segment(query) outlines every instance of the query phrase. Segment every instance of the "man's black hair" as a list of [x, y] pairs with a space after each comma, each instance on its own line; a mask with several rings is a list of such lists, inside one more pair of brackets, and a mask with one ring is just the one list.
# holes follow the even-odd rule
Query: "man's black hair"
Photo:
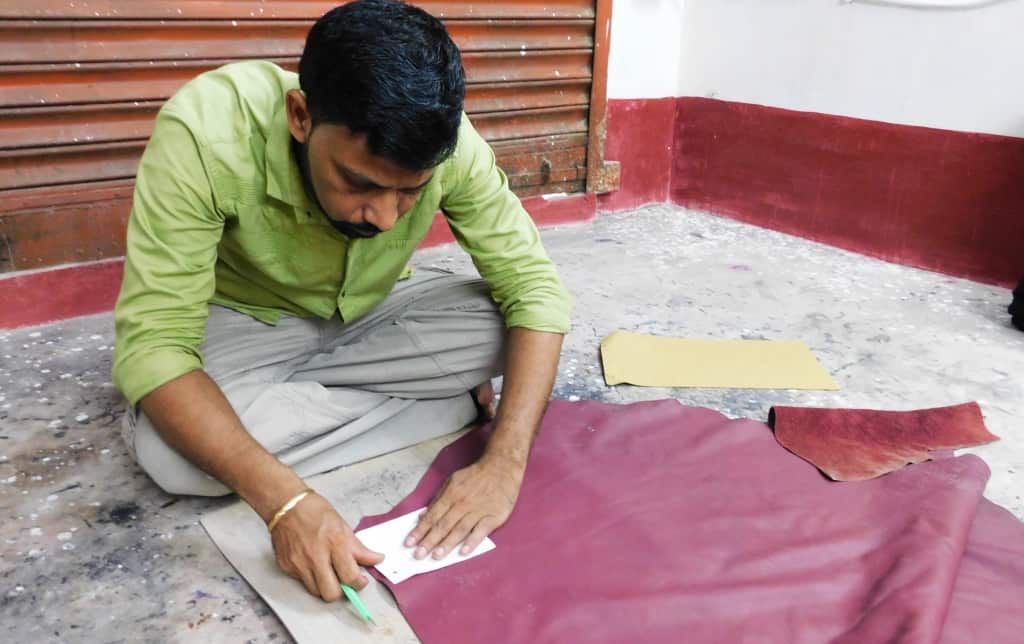
[[309, 32], [299, 66], [299, 78], [314, 125], [324, 123], [344, 125], [354, 132], [367, 134], [370, 154], [382, 157], [406, 169], [421, 170], [432, 168], [447, 158], [455, 149], [465, 94], [465, 75], [459, 51], [441, 22], [421, 9], [393, 0], [358, 0], [331, 10], [319, 19]]

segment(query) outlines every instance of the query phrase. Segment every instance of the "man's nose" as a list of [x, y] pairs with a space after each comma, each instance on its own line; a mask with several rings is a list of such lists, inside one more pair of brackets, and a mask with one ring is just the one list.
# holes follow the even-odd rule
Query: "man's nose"
[[364, 216], [365, 221], [375, 226], [382, 231], [387, 231], [393, 228], [399, 217], [399, 199], [397, 191], [391, 190], [385, 190], [377, 194], [367, 206]]

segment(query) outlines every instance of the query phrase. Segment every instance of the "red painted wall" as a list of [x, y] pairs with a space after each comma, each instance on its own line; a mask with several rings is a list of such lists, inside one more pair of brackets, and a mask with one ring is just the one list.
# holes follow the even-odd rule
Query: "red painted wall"
[[103, 312], [111, 310], [120, 288], [123, 271], [123, 261], [104, 262], [18, 274], [0, 279], [0, 330], [35, 325], [57, 320]]
[[692, 97], [677, 99], [671, 196], [675, 203], [805, 237], [895, 262], [1001, 285], [1011, 285], [1024, 273], [1024, 139], [916, 127]]
[[607, 113], [608, 127], [605, 156], [608, 160], [619, 160], [621, 164], [621, 190], [598, 197], [598, 207], [605, 212], [625, 210], [652, 203], [668, 202], [673, 162], [673, 142], [677, 99], [670, 97], [657, 99], [609, 100]]

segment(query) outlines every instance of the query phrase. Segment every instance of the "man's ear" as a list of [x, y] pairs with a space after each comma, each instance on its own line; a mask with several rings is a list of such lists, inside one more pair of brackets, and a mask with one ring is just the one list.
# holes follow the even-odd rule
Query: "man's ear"
[[308, 108], [305, 95], [301, 90], [295, 89], [288, 91], [286, 95], [286, 112], [289, 129], [293, 137], [301, 144], [306, 143], [312, 130], [312, 118]]

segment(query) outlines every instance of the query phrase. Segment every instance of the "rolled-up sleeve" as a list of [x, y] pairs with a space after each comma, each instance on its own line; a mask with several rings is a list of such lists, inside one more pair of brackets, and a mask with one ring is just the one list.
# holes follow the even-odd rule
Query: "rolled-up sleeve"
[[224, 219], [215, 207], [212, 184], [197, 141], [188, 127], [165, 108], [160, 114], [139, 166], [127, 234], [124, 280], [115, 309], [116, 344], [113, 368], [113, 382], [133, 405], [150, 392], [173, 379], [203, 366], [199, 349], [203, 340], [208, 312], [208, 303], [214, 292], [217, 249], [224, 227]]
[[463, 117], [457, 150], [453, 159], [452, 176], [446, 183], [441, 207], [458, 242], [470, 255], [478, 271], [489, 285], [509, 327], [518, 327], [547, 332], [564, 333], [569, 332], [572, 301], [542, 244], [538, 230], [516, 195], [510, 190], [506, 176], [497, 165], [492, 149], [475, 130], [467, 118]]

